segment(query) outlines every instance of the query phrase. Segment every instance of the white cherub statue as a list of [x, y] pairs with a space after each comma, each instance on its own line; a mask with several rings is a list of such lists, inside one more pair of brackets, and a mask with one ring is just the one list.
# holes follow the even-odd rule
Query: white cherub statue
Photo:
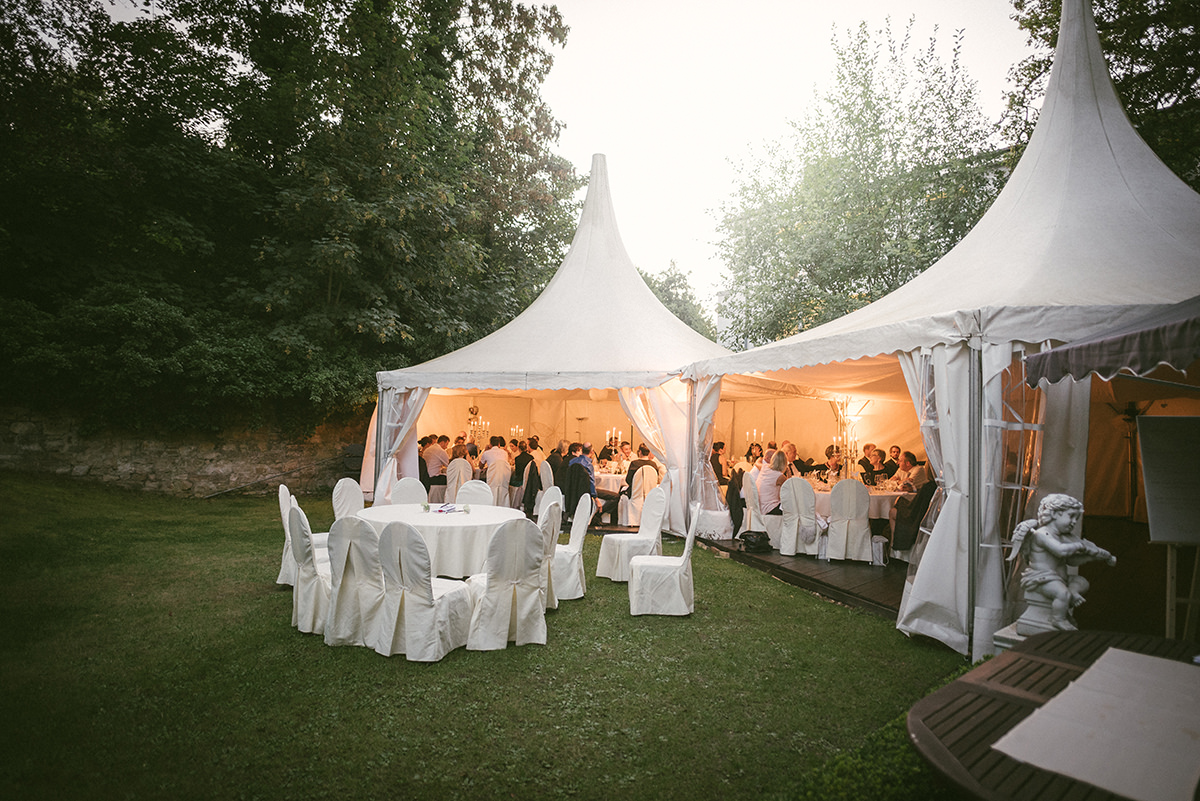
[[1022, 521], [1014, 531], [1010, 562], [1020, 553], [1026, 557], [1026, 566], [1020, 577], [1020, 584], [1025, 593], [1028, 606], [1016, 623], [1018, 635], [1027, 635], [1049, 630], [1073, 630], [1077, 628], [1072, 615], [1073, 609], [1082, 603], [1089, 584], [1082, 576], [1069, 574], [1067, 568], [1093, 561], [1104, 561], [1110, 565], [1116, 565], [1116, 559], [1111, 553], [1074, 533], [1083, 512], [1082, 502], [1066, 494], [1051, 494], [1042, 499], [1038, 507], [1037, 519]]

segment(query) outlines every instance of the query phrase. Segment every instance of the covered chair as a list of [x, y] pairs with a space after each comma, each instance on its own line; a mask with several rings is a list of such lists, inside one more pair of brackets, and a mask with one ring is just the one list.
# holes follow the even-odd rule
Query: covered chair
[[544, 563], [543, 574], [545, 591], [544, 596], [546, 609], [556, 609], [558, 604], [553, 583], [552, 566], [562, 527], [562, 499], [557, 487], [555, 493], [547, 493], [539, 510], [537, 524], [543, 535], [544, 549]]
[[355, 514], [363, 509], [365, 505], [362, 489], [355, 479], [348, 477], [344, 477], [335, 484], [332, 497], [332, 502], [335, 520]]
[[512, 466], [506, 461], [498, 460], [490, 463], [487, 468], [486, 481], [493, 494], [493, 505], [500, 506], [506, 506], [509, 498], [509, 483], [511, 478]]
[[579, 496], [586, 494], [591, 498], [589, 477], [586, 469], [581, 464], [573, 464], [566, 467], [563, 474], [563, 482], [561, 488], [565, 509], [573, 510], [577, 508]]
[[630, 576], [628, 588], [631, 615], [688, 615], [694, 611], [694, 590], [692, 569], [690, 560], [700, 516], [700, 504], [691, 504], [691, 519], [682, 555], [678, 557], [658, 555], [647, 555], [635, 556], [630, 563]]
[[533, 512], [541, 507], [539, 502], [542, 496], [542, 489], [541, 476], [536, 462], [531, 460], [526, 467], [524, 481], [520, 491], [517, 507], [522, 509], [527, 517], [531, 517]]
[[624, 582], [629, 580], [629, 562], [635, 556], [642, 555], [661, 554], [661, 524], [666, 511], [666, 495], [663, 487], [659, 486], [650, 492], [643, 505], [641, 521], [638, 532], [608, 534], [603, 537], [596, 570], [597, 577], [607, 577], [614, 581]]
[[555, 486], [555, 480], [553, 468], [548, 460], [544, 460], [538, 463], [538, 468], [540, 488], [534, 501], [536, 509], [539, 507], [542, 498], [545, 492], [550, 488]]
[[494, 499], [492, 489], [483, 481], [473, 479], [465, 483], [459, 488], [455, 503], [459, 505], [473, 504], [478, 505], [494, 505]]
[[544, 537], [536, 524], [524, 518], [504, 522], [494, 533], [490, 539], [485, 573], [472, 576], [466, 581], [471, 588], [474, 607], [467, 643], [468, 650], [496, 650], [506, 648], [509, 641], [514, 641], [518, 646], [531, 643], [546, 644], [545, 608], [543, 599]]
[[801, 553], [817, 554], [817, 540], [821, 533], [815, 508], [816, 499], [814, 490], [808, 480], [795, 476], [784, 482], [781, 488], [781, 498], [782, 518], [779, 549], [782, 555], [792, 556]]
[[586, 590], [586, 581], [583, 557], [583, 545], [593, 505], [590, 496], [581, 496], [571, 523], [569, 542], [565, 544], [556, 544], [551, 567], [552, 583], [557, 600], [570, 600], [584, 597]]
[[281, 565], [277, 580], [277, 584], [294, 586], [297, 566], [292, 549], [289, 518], [292, 505], [292, 498], [289, 490], [284, 484], [280, 484], [278, 491], [278, 499], [282, 523], [285, 535], [285, 540], [281, 560]]
[[392, 504], [419, 504], [428, 502], [428, 491], [418, 478], [409, 476], [400, 479], [392, 491]]
[[328, 540], [331, 586], [330, 602], [324, 632], [326, 645], [337, 646], [349, 645], [374, 646], [381, 623], [385, 592], [383, 572], [379, 552], [379, 536], [373, 526], [364, 519], [354, 516], [346, 516], [335, 521], [331, 527]]
[[403, 653], [408, 661], [437, 662], [448, 652], [466, 644], [472, 613], [472, 598], [467, 584], [462, 581], [433, 577], [428, 549], [420, 533], [409, 524], [397, 521], [388, 524], [380, 535], [379, 550], [385, 585], [385, 599], [374, 650], [386, 656]]
[[629, 496], [621, 496], [618, 503], [618, 523], [623, 526], [640, 526], [641, 512], [646, 497], [659, 483], [659, 475], [656, 469], [649, 465], [644, 465], [634, 474]]
[[911, 550], [916, 541], [921, 523], [927, 512], [937, 486], [935, 480], [930, 480], [919, 489], [915, 498], [910, 501], [906, 498], [899, 499], [891, 511], [893, 527], [891, 541], [891, 549], [900, 553]]
[[292, 625], [305, 633], [323, 634], [330, 604], [331, 584], [329, 573], [318, 570], [311, 529], [307, 517], [299, 506], [293, 502], [289, 512], [289, 526], [293, 555], [298, 569], [293, 587], [293, 602]]
[[444, 503], [457, 503], [457, 492], [461, 486], [473, 478], [473, 469], [468, 459], [458, 458], [450, 461], [446, 469], [446, 484], [444, 498]]
[[828, 559], [844, 559], [868, 562], [872, 561], [871, 534], [868, 519], [870, 496], [866, 486], [857, 480], [847, 479], [838, 482], [831, 491], [831, 517], [828, 531], [827, 554]]
[[746, 504], [745, 514], [747, 522], [745, 531], [765, 532], [768, 536], [768, 540], [772, 548], [779, 549], [782, 526], [782, 515], [765, 515], [762, 510], [755, 482], [746, 478], [743, 482]]

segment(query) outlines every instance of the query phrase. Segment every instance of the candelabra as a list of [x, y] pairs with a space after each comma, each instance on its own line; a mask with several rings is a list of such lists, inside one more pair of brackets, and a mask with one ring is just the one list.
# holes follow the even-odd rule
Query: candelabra
[[468, 410], [469, 414], [468, 423], [468, 434], [469, 440], [479, 446], [486, 442], [490, 436], [490, 422], [483, 420], [480, 415], [478, 407], [473, 405]]

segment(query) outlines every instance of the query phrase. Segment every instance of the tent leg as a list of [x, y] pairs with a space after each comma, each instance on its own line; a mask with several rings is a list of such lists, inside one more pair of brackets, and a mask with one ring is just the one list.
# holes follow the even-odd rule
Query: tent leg
[[979, 563], [978, 552], [980, 545], [982, 525], [983, 404], [982, 367], [982, 343], [973, 338], [969, 345], [969, 392], [968, 493], [968, 577], [967, 642], [971, 645], [971, 657], [975, 659], [977, 654], [991, 651], [990, 645], [982, 651], [975, 641], [975, 618], [977, 602], [978, 581], [977, 572]]

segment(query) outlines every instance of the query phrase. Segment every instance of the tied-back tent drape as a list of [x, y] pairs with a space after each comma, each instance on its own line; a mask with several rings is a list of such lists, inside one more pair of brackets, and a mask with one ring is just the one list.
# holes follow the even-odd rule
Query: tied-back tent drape
[[1005, 624], [1002, 539], [1046, 492], [1066, 492], [1083, 497], [1090, 382], [1086, 380], [1032, 389], [1025, 384], [1021, 356], [1122, 326], [1160, 307], [1200, 293], [1200, 197], [1162, 163], [1133, 129], [1112, 87], [1087, 0], [1064, 0], [1061, 28], [1046, 96], [1032, 139], [997, 201], [959, 244], [925, 272], [887, 296], [838, 320], [769, 345], [692, 365], [685, 374], [692, 379], [753, 373], [850, 398], [909, 397], [915, 406], [927, 455], [940, 484], [912, 558], [897, 623], [905, 633], [931, 636], [977, 659], [992, 652], [993, 633]]
[[[634, 424], [638, 434], [668, 471], [671, 495], [667, 528], [682, 535], [686, 530], [685, 514], [691, 451], [691, 390], [677, 375], [689, 363], [730, 353], [678, 320], [647, 287], [627, 254], [618, 232], [604, 155], [595, 155], [587, 195], [571, 248], [551, 281], [532, 304], [504, 327], [461, 349], [413, 367], [377, 373], [379, 396], [373, 459], [364, 460], [380, 475], [397, 468], [399, 475], [417, 475], [416, 423], [431, 390], [478, 395], [515, 395], [530, 398], [535, 433], [537, 420], [563, 416], [552, 409], [564, 403], [595, 401], [617, 393], [622, 407]], [[620, 321], [616, 333], [605, 321]]]

